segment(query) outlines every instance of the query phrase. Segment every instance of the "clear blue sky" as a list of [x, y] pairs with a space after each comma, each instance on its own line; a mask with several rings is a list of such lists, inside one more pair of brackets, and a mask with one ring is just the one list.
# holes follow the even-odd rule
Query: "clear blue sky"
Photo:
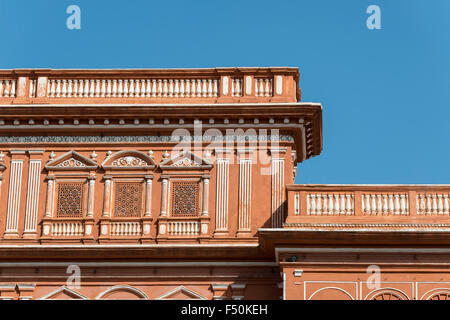
[[[75, 0], [0, 0], [0, 68], [158, 68], [240, 66], [299, 66], [301, 75], [302, 100], [323, 103], [324, 150], [322, 154], [300, 165], [296, 183], [450, 183], [450, 0], [328, 0], [271, 0], [192, 0], [153, 1]], [[66, 9], [71, 3], [81, 7], [81, 30], [67, 30], [66, 25]], [[366, 8], [372, 4], [380, 6], [382, 30], [369, 30], [366, 26]]]

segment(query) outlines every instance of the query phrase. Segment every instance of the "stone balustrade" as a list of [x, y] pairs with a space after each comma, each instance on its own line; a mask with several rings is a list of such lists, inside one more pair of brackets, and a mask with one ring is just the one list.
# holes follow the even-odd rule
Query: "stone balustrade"
[[111, 236], [123, 237], [130, 236], [140, 236], [142, 232], [141, 229], [141, 222], [137, 221], [112, 221], [111, 224], [111, 230], [110, 232]]
[[200, 69], [167, 69], [163, 70], [153, 69], [119, 70], [50, 70], [46, 69], [24, 70], [0, 70], [0, 104], [51, 103], [55, 104], [100, 103], [160, 103], [166, 100], [170, 103], [214, 103], [237, 102], [296, 102], [300, 100], [300, 92], [298, 84], [299, 77], [298, 68], [272, 67], [268, 68], [222, 68]]
[[289, 227], [325, 224], [345, 224], [339, 226], [376, 224], [382, 228], [394, 224], [412, 225], [416, 227], [436, 223], [445, 224], [450, 223], [450, 186], [388, 185], [327, 185], [287, 185], [287, 200], [288, 212], [284, 226]]
[[199, 221], [177, 220], [173, 221], [169, 221], [168, 226], [168, 235], [171, 236], [188, 236], [186, 237], [196, 236], [200, 235], [200, 223]]

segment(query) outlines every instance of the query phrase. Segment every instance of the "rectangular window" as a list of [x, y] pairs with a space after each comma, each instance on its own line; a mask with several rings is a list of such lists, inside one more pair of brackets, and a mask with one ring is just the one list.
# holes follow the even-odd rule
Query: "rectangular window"
[[130, 182], [119, 182], [115, 184], [115, 192], [114, 213], [115, 217], [137, 217], [141, 216], [142, 206], [142, 183]]
[[57, 210], [57, 217], [62, 217], [66, 218], [75, 217], [83, 217], [83, 205], [85, 196], [84, 193], [84, 183], [58, 183]]
[[196, 182], [172, 182], [172, 217], [187, 217], [198, 216], [199, 210], [199, 184]]

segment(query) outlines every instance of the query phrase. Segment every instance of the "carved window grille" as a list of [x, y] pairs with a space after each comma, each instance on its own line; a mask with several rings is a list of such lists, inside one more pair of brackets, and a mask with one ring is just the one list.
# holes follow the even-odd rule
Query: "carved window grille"
[[57, 208], [57, 212], [56, 216], [59, 217], [69, 218], [74, 217], [83, 217], [83, 205], [85, 197], [85, 187], [83, 183], [59, 183], [58, 186]]
[[117, 217], [136, 217], [141, 216], [142, 204], [142, 183], [126, 183], [120, 182], [115, 184], [115, 201], [114, 205], [115, 211], [114, 215]]
[[191, 217], [198, 216], [199, 210], [199, 184], [196, 182], [173, 182], [172, 187], [172, 217]]

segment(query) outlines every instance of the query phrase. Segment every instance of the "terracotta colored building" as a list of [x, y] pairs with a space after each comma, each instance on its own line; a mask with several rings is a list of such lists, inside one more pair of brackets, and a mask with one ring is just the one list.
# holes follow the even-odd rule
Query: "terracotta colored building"
[[322, 149], [322, 105], [301, 101], [298, 68], [275, 67], [271, 68], [241, 68], [134, 70], [0, 70], [0, 299], [447, 299], [450, 293], [449, 257], [450, 203], [450, 186], [384, 185], [294, 185], [298, 163], [320, 154]]

